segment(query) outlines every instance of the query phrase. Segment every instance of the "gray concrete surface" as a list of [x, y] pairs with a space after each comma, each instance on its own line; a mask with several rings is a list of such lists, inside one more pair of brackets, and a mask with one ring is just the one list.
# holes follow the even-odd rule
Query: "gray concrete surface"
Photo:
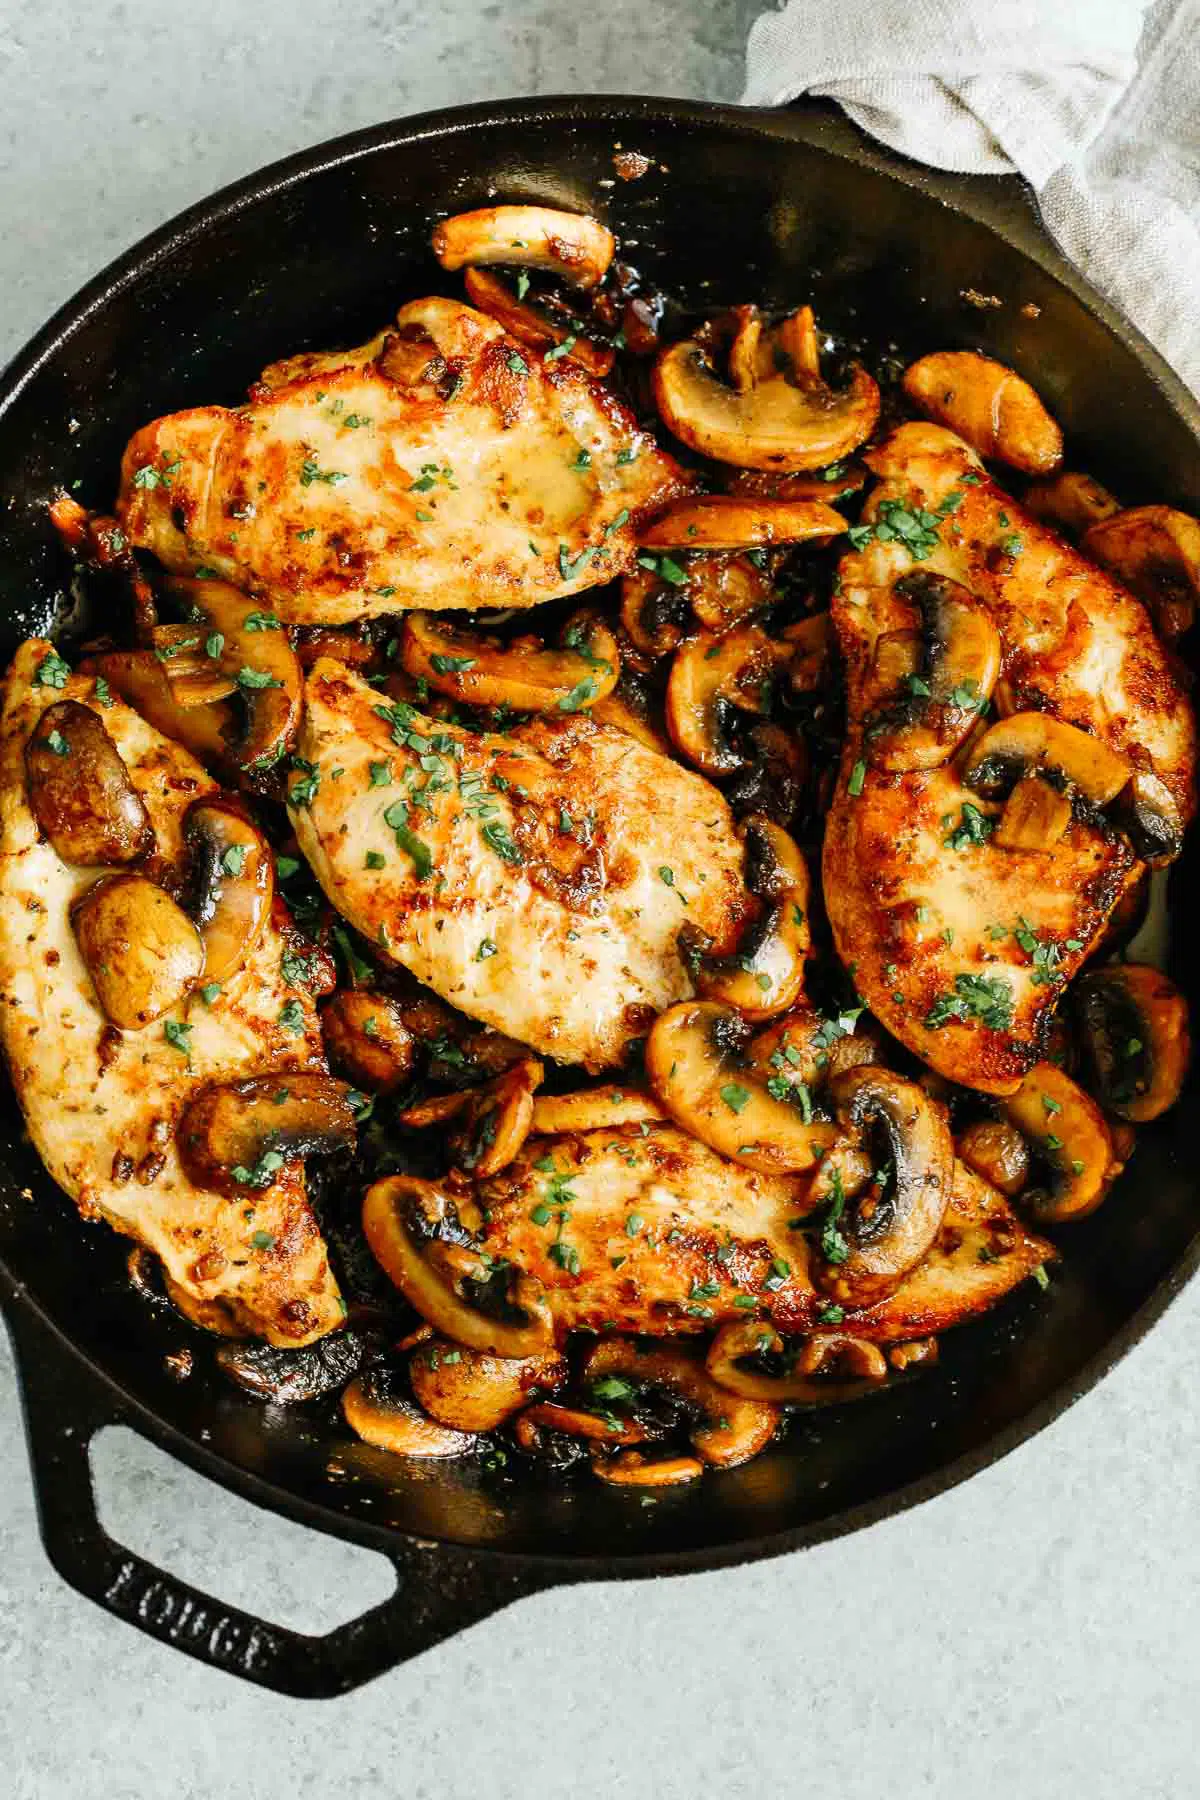
[[[39, 1549], [8, 1349], [0, 1343], [0, 1791], [16, 1800], [267, 1800], [335, 1793], [403, 1800], [683, 1799], [695, 1795], [829, 1794], [845, 1800], [1183, 1800], [1198, 1792], [1196, 1724], [1200, 1686], [1198, 1497], [1200, 1288], [1194, 1288], [1106, 1383], [1041, 1437], [959, 1491], [853, 1539], [749, 1570], [543, 1596], [496, 1617], [345, 1701], [309, 1706], [275, 1700], [182, 1660], [79, 1601], [52, 1573]], [[123, 0], [0, 0], [0, 361], [86, 276], [133, 237], [222, 182], [286, 151], [387, 115], [508, 92], [609, 88], [735, 97], [742, 39], [757, 0], [609, 0], [607, 7], [367, 0], [211, 0], [190, 9]], [[106, 1518], [118, 1536], [224, 1596], [310, 1630], [327, 1629], [387, 1591], [381, 1562], [256, 1513], [125, 1434], [101, 1440], [95, 1456]]]

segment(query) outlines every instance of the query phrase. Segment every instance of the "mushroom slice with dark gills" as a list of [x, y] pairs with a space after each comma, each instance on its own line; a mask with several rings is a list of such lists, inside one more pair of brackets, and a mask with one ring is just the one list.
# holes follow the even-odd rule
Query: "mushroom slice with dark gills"
[[1056, 1065], [1045, 1061], [1032, 1068], [1015, 1094], [1005, 1101], [1006, 1118], [1023, 1133], [1034, 1155], [1039, 1158], [1047, 1178], [1023, 1190], [1022, 1208], [1040, 1223], [1058, 1223], [1088, 1215], [1100, 1204], [1120, 1167], [1109, 1126], [1096, 1102]]
[[749, 1021], [763, 1020], [788, 1010], [798, 1001], [804, 986], [805, 966], [811, 945], [809, 922], [809, 877], [804, 855], [791, 837], [777, 823], [761, 815], [750, 815], [741, 828], [746, 850], [745, 880], [748, 888], [762, 904], [760, 916], [749, 928], [735, 954], [721, 958], [702, 958], [697, 973], [697, 986], [703, 997], [733, 1006]]
[[160, 1259], [171, 1293], [192, 1317], [228, 1331], [259, 1334], [282, 1346], [306, 1343], [341, 1323], [343, 1312], [299, 1168], [286, 1170], [273, 1185], [248, 1195], [244, 1207], [190, 1179], [180, 1160], [174, 1125], [197, 1090], [206, 1083], [238, 1081], [262, 1072], [325, 1071], [313, 998], [288, 983], [283, 972], [284, 940], [270, 919], [239, 969], [220, 984], [201, 981], [188, 998], [136, 1029], [117, 1030], [104, 1014], [72, 926], [72, 909], [96, 884], [96, 871], [66, 865], [38, 831], [25, 785], [24, 746], [49, 707], [66, 698], [93, 710], [108, 734], [149, 817], [157, 847], [156, 869], [185, 870], [184, 819], [194, 801], [217, 797], [216, 783], [182, 747], [164, 737], [115, 694], [98, 696], [93, 675], [71, 675], [43, 640], [20, 648], [5, 685], [0, 733], [0, 1038], [31, 1137], [50, 1173], [89, 1218], [102, 1217]]
[[378, 691], [337, 665], [323, 661], [309, 675], [300, 770], [291, 777], [291, 816], [299, 843], [331, 903], [388, 959], [401, 964], [450, 1005], [547, 1055], [594, 1070], [615, 1066], [656, 1013], [693, 990], [678, 933], [686, 920], [709, 939], [715, 954], [732, 948], [753, 905], [741, 877], [741, 850], [725, 800], [708, 783], [617, 730], [572, 714], [529, 723], [504, 736], [447, 725], [403, 703], [386, 703]]
[[197, 407], [158, 419], [135, 434], [125, 453], [117, 515], [133, 546], [152, 550], [172, 572], [190, 576], [199, 562], [255, 596], [251, 606], [272, 612], [286, 624], [337, 625], [398, 611], [525, 607], [604, 583], [633, 565], [640, 519], [694, 485], [617, 398], [567, 358], [543, 357], [507, 334], [496, 321], [450, 298], [426, 298], [402, 307], [392, 328], [350, 351], [300, 355], [269, 367], [240, 408]]
[[1072, 1000], [1092, 1080], [1105, 1109], [1123, 1119], [1143, 1123], [1160, 1116], [1179, 1098], [1191, 1054], [1187, 1001], [1168, 976], [1146, 965], [1115, 964], [1090, 971], [1074, 986]]
[[192, 856], [187, 902], [204, 944], [204, 970], [207, 981], [223, 982], [240, 966], [266, 926], [273, 900], [275, 859], [264, 836], [236, 805], [207, 799], [193, 803], [184, 820], [184, 838]]
[[1162, 637], [1172, 642], [1192, 625], [1200, 595], [1200, 519], [1171, 507], [1153, 505], [1112, 512], [1094, 521], [1083, 538], [1083, 551], [1121, 580], [1147, 605]]
[[1001, 642], [987, 609], [954, 583], [929, 572], [916, 572], [897, 583], [893, 593], [915, 609], [917, 629], [888, 631], [876, 640], [871, 682], [880, 690], [864, 725], [864, 746], [871, 765], [894, 772], [936, 766], [948, 760], [975, 725], [990, 701], [1000, 670]]
[[806, 1205], [808, 1181], [799, 1177], [769, 1176], [733, 1165], [672, 1125], [627, 1126], [529, 1139], [514, 1162], [499, 1174], [459, 1189], [397, 1176], [372, 1188], [363, 1212], [368, 1239], [381, 1264], [419, 1312], [447, 1337], [492, 1354], [526, 1356], [576, 1328], [659, 1335], [696, 1334], [757, 1307], [791, 1328], [806, 1329], [826, 1302], [808, 1278], [805, 1240], [792, 1226]]
[[177, 1125], [176, 1135], [184, 1167], [197, 1184], [237, 1195], [269, 1186], [287, 1164], [301, 1162], [309, 1156], [353, 1149], [357, 1131], [348, 1085], [326, 1074], [272, 1072], [237, 1082], [204, 1086], [189, 1103]]
[[666, 722], [676, 749], [696, 767], [713, 778], [733, 774], [746, 767], [753, 758], [731, 738], [729, 728], [737, 713], [762, 714], [768, 710], [772, 684], [789, 668], [795, 653], [792, 644], [769, 636], [759, 624], [743, 626], [719, 637], [703, 631], [681, 645], [674, 658], [667, 687]]

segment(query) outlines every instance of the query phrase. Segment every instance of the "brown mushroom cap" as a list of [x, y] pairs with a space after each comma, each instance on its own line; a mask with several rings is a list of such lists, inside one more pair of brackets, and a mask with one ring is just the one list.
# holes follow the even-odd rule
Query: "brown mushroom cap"
[[1023, 495], [1022, 503], [1026, 511], [1074, 539], [1080, 538], [1089, 527], [1121, 511], [1120, 502], [1094, 478], [1083, 473], [1064, 470], [1048, 479], [1031, 483]]
[[367, 989], [341, 989], [322, 1005], [320, 1015], [323, 1038], [331, 1063], [346, 1074], [359, 1087], [371, 1092], [386, 1092], [398, 1086], [412, 1070], [415, 1057], [415, 1039], [404, 1018], [400, 1004], [390, 996]]
[[537, 304], [517, 296], [504, 281], [487, 270], [468, 266], [464, 279], [468, 299], [482, 311], [498, 321], [510, 335], [531, 349], [545, 351], [561, 344], [563, 356], [585, 368], [593, 377], [602, 378], [610, 374], [615, 358], [615, 350], [595, 343], [582, 331], [582, 321], [573, 319], [567, 309]]
[[467, 265], [510, 264], [548, 269], [583, 290], [597, 286], [607, 271], [616, 246], [611, 232], [594, 218], [537, 205], [501, 205], [453, 215], [440, 222], [433, 233], [432, 248], [442, 267], [453, 272]]
[[271, 769], [296, 742], [303, 708], [303, 674], [285, 630], [273, 619], [240, 590], [223, 581], [175, 577], [166, 588], [188, 613], [188, 626], [159, 628], [156, 639], [166, 631], [168, 651], [184, 641], [184, 650], [163, 663], [180, 704], [206, 703], [234, 690], [245, 705], [246, 727], [230, 746], [232, 761], [244, 772], [254, 774]]
[[589, 1384], [605, 1377], [621, 1376], [636, 1386], [663, 1387], [701, 1410], [701, 1420], [689, 1432], [693, 1447], [704, 1462], [726, 1468], [735, 1467], [758, 1454], [775, 1434], [780, 1416], [777, 1407], [759, 1400], [734, 1398], [714, 1381], [693, 1352], [676, 1344], [641, 1348], [631, 1338], [611, 1337], [599, 1342], [589, 1353], [582, 1373]]
[[1110, 1183], [1114, 1159], [1111, 1132], [1098, 1105], [1055, 1063], [1036, 1064], [1025, 1077], [1016, 1093], [1002, 1102], [1005, 1117], [1016, 1126], [1052, 1172], [1048, 1187], [1025, 1190], [1022, 1207], [1033, 1212], [1039, 1223], [1057, 1223], [1087, 1215], [1100, 1204]]
[[1090, 971], [1076, 983], [1072, 997], [1091, 1074], [1105, 1108], [1122, 1119], [1143, 1123], [1159, 1117], [1178, 1100], [1191, 1058], [1187, 1001], [1168, 976], [1147, 965], [1115, 964]]
[[973, 744], [964, 780], [968, 785], [986, 792], [996, 792], [1031, 771], [1046, 771], [1071, 782], [1084, 798], [1101, 807], [1115, 799], [1130, 778], [1130, 764], [1096, 737], [1045, 712], [1016, 712], [993, 723]]
[[[887, 1361], [879, 1347], [848, 1332], [819, 1332], [787, 1344], [771, 1324], [752, 1319], [727, 1323], [717, 1333], [709, 1349], [706, 1364], [709, 1374], [721, 1387], [744, 1398], [786, 1403], [820, 1405], [846, 1402], [877, 1390], [888, 1377]], [[764, 1372], [761, 1368], [763, 1356], [783, 1362], [778, 1372]]]
[[700, 342], [684, 339], [661, 352], [654, 369], [654, 396], [663, 421], [682, 442], [717, 461], [746, 468], [800, 471], [827, 466], [850, 453], [869, 437], [879, 417], [879, 390], [871, 375], [856, 365], [847, 388], [837, 393], [809, 375], [793, 380], [782, 370], [757, 379], [754, 385], [740, 390], [721, 381]]
[[933, 352], [907, 367], [902, 381], [906, 394], [926, 416], [959, 434], [980, 456], [1001, 461], [1030, 475], [1050, 474], [1062, 462], [1063, 434], [1030, 384], [1005, 365], [972, 351]]
[[[894, 772], [936, 767], [946, 763], [976, 724], [990, 700], [1000, 672], [1002, 646], [998, 631], [987, 609], [959, 584], [923, 569], [898, 582], [895, 592], [915, 609], [921, 624], [917, 634], [883, 634], [876, 646], [876, 682], [884, 690], [863, 725], [866, 756], [875, 767]], [[901, 652], [890, 674], [885, 666], [889, 649]]]
[[439, 1423], [461, 1431], [478, 1432], [492, 1430], [525, 1404], [532, 1390], [549, 1391], [559, 1384], [566, 1374], [565, 1360], [556, 1353], [517, 1359], [496, 1357], [466, 1348], [447, 1339], [431, 1336], [415, 1349], [409, 1361], [409, 1376], [414, 1395], [422, 1408]]
[[163, 664], [151, 650], [108, 651], [85, 660], [79, 671], [100, 677], [156, 730], [182, 745], [207, 765], [218, 765], [228, 759], [228, 747], [235, 730], [234, 708], [223, 702], [199, 706], [184, 706], [177, 700]]
[[207, 798], [194, 802], [185, 816], [182, 835], [192, 857], [187, 909], [199, 930], [205, 947], [205, 974], [208, 981], [223, 982], [241, 966], [258, 940], [270, 914], [274, 891], [275, 858], [263, 834], [232, 804]]
[[1146, 604], [1161, 635], [1171, 642], [1192, 624], [1200, 597], [1200, 520], [1179, 510], [1162, 504], [1115, 511], [1089, 527], [1082, 541], [1083, 552], [1111, 571]]
[[146, 808], [114, 743], [97, 714], [80, 701], [62, 700], [45, 709], [26, 743], [25, 760], [31, 810], [38, 827], [63, 861], [80, 866], [120, 866], [140, 859], [154, 847], [154, 833]]
[[696, 977], [697, 990], [707, 999], [735, 1007], [748, 1021], [764, 1021], [795, 1006], [802, 992], [811, 944], [809, 925], [809, 875], [804, 856], [790, 835], [770, 818], [752, 814], [743, 821], [742, 831], [746, 848], [745, 881], [750, 891], [765, 903], [761, 915], [745, 935], [734, 956], [701, 959]]
[[529, 1276], [506, 1271], [506, 1288], [493, 1312], [474, 1304], [474, 1295], [491, 1294], [495, 1269], [456, 1225], [457, 1213], [453, 1201], [436, 1184], [408, 1176], [392, 1176], [371, 1185], [363, 1203], [363, 1231], [376, 1260], [421, 1316], [454, 1341], [492, 1355], [520, 1358], [544, 1353], [553, 1343], [553, 1323], [542, 1285]]
[[175, 1130], [180, 1156], [189, 1177], [200, 1187], [236, 1195], [270, 1186], [286, 1164], [313, 1155], [354, 1148], [356, 1124], [349, 1085], [328, 1075], [288, 1070], [229, 1083], [205, 1085], [185, 1109]]
[[715, 776], [735, 773], [751, 760], [730, 742], [725, 727], [728, 708], [755, 713], [764, 710], [764, 685], [789, 665], [793, 652], [791, 645], [768, 636], [760, 626], [744, 626], [720, 638], [702, 632], [683, 645], [675, 655], [668, 680], [665, 717], [669, 733], [677, 749], [702, 772]]
[[439, 1458], [465, 1455], [474, 1447], [475, 1434], [449, 1428], [426, 1417], [411, 1402], [395, 1391], [383, 1371], [371, 1370], [351, 1382], [342, 1395], [342, 1413], [353, 1431], [364, 1442], [398, 1455], [423, 1458]]
[[158, 1019], [178, 1004], [201, 977], [205, 960], [204, 946], [194, 924], [165, 890], [139, 873], [130, 872], [99, 881], [72, 909], [72, 923], [82, 956], [106, 1016], [122, 1030], [136, 1030]]
[[554, 650], [526, 640], [508, 644], [442, 622], [437, 615], [412, 611], [405, 617], [400, 655], [405, 671], [453, 698], [480, 706], [509, 706], [520, 712], [565, 713], [585, 710], [610, 693], [620, 674], [620, 653], [615, 639], [602, 621], [585, 612], [577, 615], [563, 631], [564, 648]]
[[535, 1090], [540, 1086], [544, 1071], [542, 1063], [531, 1057], [522, 1059], [467, 1095], [467, 1102], [449, 1142], [450, 1161], [479, 1180], [497, 1173], [517, 1157], [532, 1126]]
[[643, 547], [655, 549], [722, 551], [829, 540], [847, 530], [846, 520], [829, 505], [819, 500], [787, 500], [743, 498], [725, 495], [683, 499], [675, 502], [639, 535]]

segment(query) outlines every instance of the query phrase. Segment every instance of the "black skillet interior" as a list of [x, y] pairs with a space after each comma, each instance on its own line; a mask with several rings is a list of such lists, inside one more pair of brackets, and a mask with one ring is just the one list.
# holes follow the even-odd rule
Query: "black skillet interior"
[[[458, 285], [436, 268], [426, 246], [434, 217], [503, 196], [599, 211], [620, 233], [631, 261], [699, 303], [814, 301], [821, 323], [912, 350], [978, 345], [1030, 375], [1070, 435], [1070, 458], [1129, 497], [1200, 506], [1200, 453], [1183, 394], [1133, 332], [1090, 308], [1020, 206], [991, 183], [941, 184], [868, 152], [823, 113], [765, 116], [688, 105], [603, 100], [512, 104], [390, 126], [284, 165], [170, 227], [75, 302], [0, 392], [0, 630], [4, 650], [61, 614], [69, 574], [44, 517], [47, 493], [76, 480], [85, 503], [109, 504], [123, 442], [149, 416], [204, 401], [236, 401], [262, 366], [282, 353], [366, 337], [407, 297]], [[0, 1181], [0, 1254], [11, 1283], [133, 1403], [144, 1426], [212, 1474], [313, 1522], [387, 1547], [397, 1531], [452, 1544], [566, 1559], [599, 1573], [608, 1558], [619, 1572], [760, 1554], [855, 1524], [915, 1483], [941, 1485], [1017, 1438], [1073, 1396], [1136, 1329], [1135, 1314], [1186, 1268], [1197, 1223], [1188, 1100], [1142, 1139], [1133, 1165], [1101, 1212], [1063, 1236], [1064, 1261], [1045, 1294], [1031, 1283], [995, 1315], [946, 1339], [941, 1366], [887, 1395], [794, 1421], [781, 1445], [748, 1466], [642, 1506], [593, 1483], [560, 1488], [513, 1469], [454, 1463], [409, 1468], [363, 1448], [323, 1420], [261, 1407], [205, 1371], [180, 1385], [164, 1372], [163, 1355], [191, 1336], [173, 1316], [151, 1314], [125, 1285], [122, 1245], [103, 1226], [84, 1226], [41, 1171], [8, 1093], [0, 1103], [6, 1170]], [[1186, 919], [1197, 899], [1194, 853], [1171, 872], [1170, 912]], [[655, 165], [640, 182], [613, 181], [615, 144], [642, 150]], [[1182, 932], [1171, 950], [1175, 977], [1195, 991], [1194, 951]], [[943, 201], [950, 190], [971, 210], [1004, 212], [1008, 239]], [[983, 310], [963, 302], [965, 288], [1000, 298]]]

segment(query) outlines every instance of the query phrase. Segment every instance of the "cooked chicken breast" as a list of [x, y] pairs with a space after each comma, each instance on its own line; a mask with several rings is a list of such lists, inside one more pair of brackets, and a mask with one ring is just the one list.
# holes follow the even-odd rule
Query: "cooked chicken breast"
[[190, 802], [216, 788], [201, 766], [116, 698], [102, 706], [89, 676], [71, 675], [62, 687], [38, 684], [37, 673], [52, 646], [36, 639], [20, 648], [7, 679], [0, 722], [0, 1040], [32, 1140], [49, 1171], [89, 1219], [101, 1217], [160, 1257], [172, 1295], [190, 1317], [219, 1329], [260, 1334], [277, 1345], [302, 1345], [341, 1323], [344, 1312], [323, 1242], [305, 1198], [303, 1174], [294, 1167], [248, 1202], [197, 1189], [183, 1173], [174, 1141], [174, 1124], [201, 1084], [267, 1072], [325, 1068], [313, 996], [285, 982], [281, 967], [283, 940], [270, 923], [244, 964], [206, 1006], [198, 995], [151, 1025], [121, 1033], [102, 1014], [70, 923], [70, 905], [105, 873], [66, 865], [39, 833], [29, 806], [23, 761], [26, 743], [48, 705], [74, 699], [95, 711], [121, 754], [154, 828], [158, 857], [169, 863], [181, 856], [181, 820]]
[[[766, 1176], [734, 1165], [672, 1126], [652, 1125], [643, 1132], [635, 1126], [530, 1140], [510, 1168], [478, 1186], [477, 1195], [487, 1214], [483, 1248], [539, 1279], [546, 1287], [557, 1327], [664, 1335], [701, 1332], [759, 1311], [788, 1332], [817, 1327], [829, 1301], [810, 1282], [808, 1241], [792, 1224], [805, 1210], [808, 1176]], [[951, 1196], [937, 1239], [926, 1258], [888, 1299], [864, 1312], [848, 1315], [853, 1333], [886, 1343], [939, 1331], [985, 1310], [1056, 1253], [1047, 1241], [1026, 1230], [1002, 1195], [958, 1161]]]
[[[952, 493], [958, 501], [935, 528], [936, 542], [919, 565], [959, 582], [986, 604], [1004, 642], [1003, 674], [1012, 700], [1006, 710], [1045, 709], [1095, 735], [1139, 769], [1154, 772], [1173, 796], [1183, 825], [1195, 811], [1195, 716], [1170, 656], [1156, 635], [1147, 608], [1120, 584], [1024, 509], [991, 480], [970, 448], [953, 433], [934, 425], [913, 421], [900, 427], [865, 458], [878, 478], [864, 516], [875, 520], [890, 502], [936, 514]], [[846, 560], [852, 586], [887, 587], [915, 566], [901, 539], [894, 537]]]
[[569, 359], [524, 348], [490, 318], [450, 299], [430, 298], [402, 307], [395, 325], [356, 350], [295, 357], [268, 368], [243, 408], [202, 407], [161, 418], [136, 433], [125, 453], [117, 514], [132, 544], [154, 551], [169, 569], [189, 575], [203, 565], [261, 597], [288, 623], [334, 624], [406, 609], [525, 607], [610, 580], [634, 562], [638, 521], [692, 484], [614, 396]]
[[619, 731], [577, 715], [556, 722], [535, 721], [506, 736], [469, 732], [393, 703], [338, 663], [323, 658], [309, 675], [300, 752], [306, 766], [291, 777], [290, 808], [297, 839], [332, 905], [383, 953], [464, 1012], [559, 1060], [596, 1070], [616, 1064], [659, 1011], [694, 991], [677, 939], [685, 922], [724, 952], [733, 949], [750, 903], [741, 877], [742, 851], [726, 801], [709, 783]]
[[[837, 946], [867, 1004], [889, 1030], [947, 1078], [988, 1092], [1009, 1093], [1043, 1052], [1045, 1032], [1062, 990], [1090, 951], [1118, 898], [1140, 867], [1126, 839], [1076, 816], [1052, 851], [1001, 847], [990, 837], [1001, 808], [962, 784], [960, 758], [933, 769], [890, 773], [864, 758], [863, 724], [872, 702], [872, 668], [881, 637], [913, 626], [914, 611], [894, 584], [917, 567], [950, 577], [982, 602], [1000, 634], [1007, 708], [1048, 710], [1089, 731], [1162, 783], [1181, 823], [1194, 809], [1194, 726], [1191, 710], [1142, 606], [1021, 509], [990, 481], [969, 448], [943, 428], [913, 423], [899, 429], [869, 458], [882, 477], [865, 514], [892, 527], [886, 541], [871, 540], [842, 560], [832, 611], [847, 670], [848, 730], [839, 783], [827, 824], [823, 869], [825, 898]], [[915, 562], [904, 536], [924, 553]]]

